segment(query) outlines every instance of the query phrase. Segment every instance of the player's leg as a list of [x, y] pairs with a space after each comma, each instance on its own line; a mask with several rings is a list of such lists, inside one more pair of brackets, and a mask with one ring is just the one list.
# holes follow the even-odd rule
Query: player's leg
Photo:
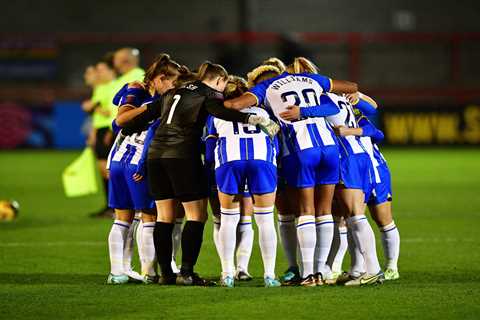
[[115, 219], [109, 234], [108, 240], [111, 269], [107, 282], [109, 284], [121, 284], [129, 282], [129, 276], [125, 273], [123, 261], [123, 256], [125, 243], [128, 231], [134, 216], [134, 211], [129, 209], [124, 210], [120, 209], [115, 209]]
[[363, 255], [365, 262], [366, 273], [364, 279], [358, 279], [347, 282], [346, 285], [350, 285], [375, 283], [383, 276], [381, 270], [378, 260], [376, 249], [375, 239], [373, 231], [364, 212], [364, 192], [360, 189], [349, 189], [344, 186], [338, 186], [338, 192], [341, 200], [347, 209], [349, 218], [347, 220], [347, 225], [352, 234], [355, 244]]
[[335, 190], [335, 186], [339, 180], [339, 157], [338, 148], [336, 145], [323, 147], [321, 151], [322, 157], [320, 162], [316, 169], [315, 205], [316, 227], [315, 269], [315, 277], [318, 285], [331, 283], [334, 281], [331, 270], [327, 262], [328, 257], [332, 244], [334, 232], [334, 223], [332, 213], [332, 204]]
[[320, 185], [315, 188], [315, 194], [316, 206], [315, 210], [316, 218], [316, 244], [315, 253], [314, 270], [318, 286], [332, 280], [331, 270], [327, 263], [328, 256], [332, 245], [334, 230], [334, 223], [331, 209], [335, 187], [333, 184], [326, 184], [324, 185]]
[[277, 238], [274, 220], [274, 205], [276, 193], [274, 192], [264, 194], [254, 194], [254, 199], [255, 203], [254, 208], [254, 214], [259, 234], [259, 242], [264, 269], [264, 281], [266, 287], [276, 287], [280, 286], [280, 282], [276, 279], [275, 270], [277, 243]]
[[384, 251], [384, 256], [386, 260], [385, 269], [385, 276], [386, 280], [395, 280], [399, 278], [398, 267], [398, 262], [400, 247], [400, 237], [398, 229], [396, 226], [392, 216], [391, 204], [390, 200], [382, 203], [369, 205], [369, 209], [373, 218], [380, 230], [383, 249]]
[[295, 224], [296, 214], [298, 214], [297, 203], [296, 189], [283, 185], [284, 186], [279, 185], [277, 191], [275, 204], [278, 212], [278, 228], [279, 236], [284, 252], [288, 264], [288, 268], [280, 278], [282, 282], [298, 282], [300, 277], [299, 268], [297, 260], [297, 236]]
[[[141, 212], [136, 212], [133, 220], [129, 228], [125, 242], [123, 258], [124, 269], [126, 274], [130, 277], [139, 281], [142, 281], [143, 277], [137, 272], [133, 270], [132, 265], [132, 260], [134, 252], [135, 242], [135, 234], [137, 233], [140, 226], [141, 218]], [[140, 253], [140, 245], [137, 244], [137, 247]]]
[[153, 235], [155, 227], [156, 221], [156, 209], [142, 209], [142, 220], [141, 239], [139, 247], [138, 247], [141, 264], [141, 273], [143, 277], [143, 281], [148, 284], [156, 281], [158, 277], [156, 268], [157, 262], [156, 251], [155, 253], [154, 237]]
[[177, 254], [181, 244], [181, 239], [182, 229], [185, 213], [183, 207], [179, 202], [176, 208], [176, 215], [175, 226], [173, 232], [172, 238], [173, 244], [172, 265], [172, 269], [176, 274], [180, 271], [177, 266], [176, 259]]
[[316, 282], [314, 276], [314, 257], [316, 242], [314, 188], [316, 181], [316, 168], [322, 159], [319, 148], [312, 148], [287, 156], [282, 159], [282, 168], [288, 185], [297, 188], [298, 204], [298, 217], [296, 226], [298, 243], [303, 270], [302, 271], [302, 281], [299, 283], [304, 286], [315, 286]]
[[216, 190], [210, 194], [209, 201], [210, 206], [213, 218], [213, 238], [215, 246], [215, 247], [220, 258], [220, 243], [218, 234], [220, 229], [221, 223], [221, 216], [220, 203], [218, 199], [218, 193]]
[[248, 192], [244, 192], [243, 196], [240, 200], [240, 220], [237, 226], [236, 255], [236, 269], [235, 276], [236, 280], [248, 281], [252, 279], [248, 271], [249, 262], [252, 254], [254, 233], [252, 225], [253, 205], [253, 200], [251, 194]]
[[125, 273], [123, 261], [125, 243], [130, 226], [134, 216], [133, 203], [130, 196], [127, 183], [125, 179], [123, 163], [117, 162], [112, 162], [110, 169], [111, 180], [110, 178], [109, 206], [115, 208], [115, 219], [112, 225], [108, 238], [109, 252], [111, 267], [110, 274], [106, 282], [110, 284], [120, 284], [128, 282], [129, 278]]
[[221, 207], [221, 223], [218, 236], [220, 244], [220, 256], [222, 269], [221, 286], [234, 287], [234, 277], [235, 269], [234, 258], [236, 243], [237, 226], [240, 220], [240, 207], [239, 198], [237, 195], [224, 193], [219, 190], [218, 194]]
[[174, 198], [175, 195], [170, 177], [168, 174], [168, 169], [161, 159], [148, 159], [147, 164], [147, 176], [149, 192], [155, 200], [157, 215], [155, 226], [153, 232], [153, 240], [158, 263], [161, 271], [161, 277], [159, 283], [164, 284], [174, 284], [176, 280], [176, 275], [171, 268], [172, 248], [172, 236], [175, 223], [175, 210], [177, 202]]
[[331, 269], [333, 275], [333, 279], [337, 279], [343, 272], [342, 267], [344, 257], [348, 247], [347, 232], [347, 228], [345, 220], [339, 213], [337, 206], [335, 205], [336, 201], [335, 200], [332, 208], [332, 212], [334, 217], [334, 234], [333, 238], [332, 245], [327, 262]]

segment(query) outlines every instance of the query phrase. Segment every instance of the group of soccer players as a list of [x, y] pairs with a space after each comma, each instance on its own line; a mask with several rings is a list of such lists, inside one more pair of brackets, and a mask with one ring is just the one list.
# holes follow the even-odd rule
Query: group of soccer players
[[[142, 80], [126, 81], [112, 99], [117, 109], [112, 125], [116, 137], [109, 154], [106, 166], [109, 170], [109, 206], [115, 210], [115, 219], [108, 238], [111, 268], [107, 284], [122, 284], [134, 280], [145, 283], [210, 286], [216, 284], [199, 276], [194, 270], [201, 249], [209, 202], [214, 220], [214, 241], [221, 263], [220, 286], [235, 287], [235, 281], [251, 280], [248, 267], [253, 244], [252, 215], [257, 226], [266, 288], [284, 285], [315, 286], [330, 284], [343, 284], [347, 286], [374, 284], [398, 278], [399, 234], [392, 217], [390, 172], [377, 144], [384, 136], [367, 118], [376, 113], [377, 105], [373, 99], [359, 92], [356, 83], [331, 79], [319, 74], [315, 65], [305, 57], [296, 58], [287, 66], [277, 58], [270, 58], [249, 73], [246, 79], [229, 75], [222, 66], [208, 62], [202, 64], [193, 72], [163, 53], [149, 67]], [[374, 233], [365, 214], [367, 205], [374, 220], [380, 228], [386, 263], [383, 272], [377, 257]], [[277, 233], [274, 216], [275, 206], [278, 214], [278, 233], [290, 268], [280, 277], [276, 277]], [[130, 269], [134, 231], [136, 236], [141, 265], [141, 275]], [[348, 247], [352, 261], [349, 272], [342, 272], [342, 263]], [[180, 245], [182, 250], [181, 265], [177, 267], [175, 257]], [[142, 220], [137, 226], [135, 218]]]

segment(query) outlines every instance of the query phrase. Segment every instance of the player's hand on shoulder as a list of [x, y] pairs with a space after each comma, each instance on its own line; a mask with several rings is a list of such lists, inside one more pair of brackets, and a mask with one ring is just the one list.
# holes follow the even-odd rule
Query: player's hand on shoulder
[[283, 120], [292, 121], [297, 120], [299, 119], [301, 115], [300, 111], [300, 107], [295, 105], [290, 105], [292, 106], [288, 106], [286, 111], [282, 112], [279, 114], [280, 116]]

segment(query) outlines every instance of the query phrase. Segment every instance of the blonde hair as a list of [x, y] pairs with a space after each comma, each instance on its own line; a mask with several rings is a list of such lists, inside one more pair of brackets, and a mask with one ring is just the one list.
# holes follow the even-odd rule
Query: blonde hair
[[318, 73], [316, 65], [308, 59], [304, 57], [296, 57], [293, 62], [293, 63], [289, 65], [285, 70], [289, 73], [295, 74], [300, 73]]
[[228, 79], [228, 73], [224, 67], [218, 64], [211, 63], [210, 61], [205, 61], [204, 63], [200, 65], [197, 72], [197, 76], [200, 81], [207, 80], [215, 79], [215, 78], [219, 77], [223, 79]]
[[283, 61], [276, 57], [270, 57], [262, 62], [262, 65], [269, 65], [277, 67], [282, 73], [285, 72], [286, 68], [286, 66]]
[[225, 99], [232, 99], [240, 96], [245, 92], [248, 90], [247, 82], [244, 78], [237, 76], [230, 76], [229, 80], [224, 91], [224, 95]]
[[247, 74], [248, 82], [248, 87], [250, 88], [254, 86], [258, 83], [260, 82], [279, 75], [282, 73], [278, 68], [272, 65], [261, 65], [254, 69], [250, 72]]

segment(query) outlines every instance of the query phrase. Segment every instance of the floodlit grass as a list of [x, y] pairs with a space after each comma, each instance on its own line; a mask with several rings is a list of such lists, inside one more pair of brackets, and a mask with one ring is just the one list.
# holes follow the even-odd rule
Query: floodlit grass
[[[268, 289], [262, 288], [262, 266], [258, 248], [256, 243], [249, 270], [255, 277], [254, 281], [240, 284], [238, 288], [188, 288], [135, 285], [107, 286], [105, 282], [109, 269], [107, 239], [111, 221], [90, 219], [87, 214], [100, 208], [102, 204], [101, 195], [76, 199], [65, 199], [61, 184], [61, 173], [64, 167], [77, 156], [80, 152], [2, 152], [0, 158], [0, 199], [17, 199], [21, 206], [20, 218], [15, 223], [0, 223], [0, 319], [70, 319], [74, 318], [91, 319], [254, 319], [258, 318], [295, 319], [476, 319], [480, 318], [480, 151], [472, 149], [388, 149], [384, 152], [391, 167], [394, 189], [394, 215], [401, 234], [400, 280], [375, 287], [355, 288], [334, 287], [296, 288], [289, 287]], [[197, 270], [203, 275], [212, 278], [220, 275], [220, 264], [213, 245], [211, 227], [209, 222]], [[277, 267], [278, 275], [287, 267], [279, 244]], [[382, 261], [381, 246], [378, 241], [377, 248]]]

